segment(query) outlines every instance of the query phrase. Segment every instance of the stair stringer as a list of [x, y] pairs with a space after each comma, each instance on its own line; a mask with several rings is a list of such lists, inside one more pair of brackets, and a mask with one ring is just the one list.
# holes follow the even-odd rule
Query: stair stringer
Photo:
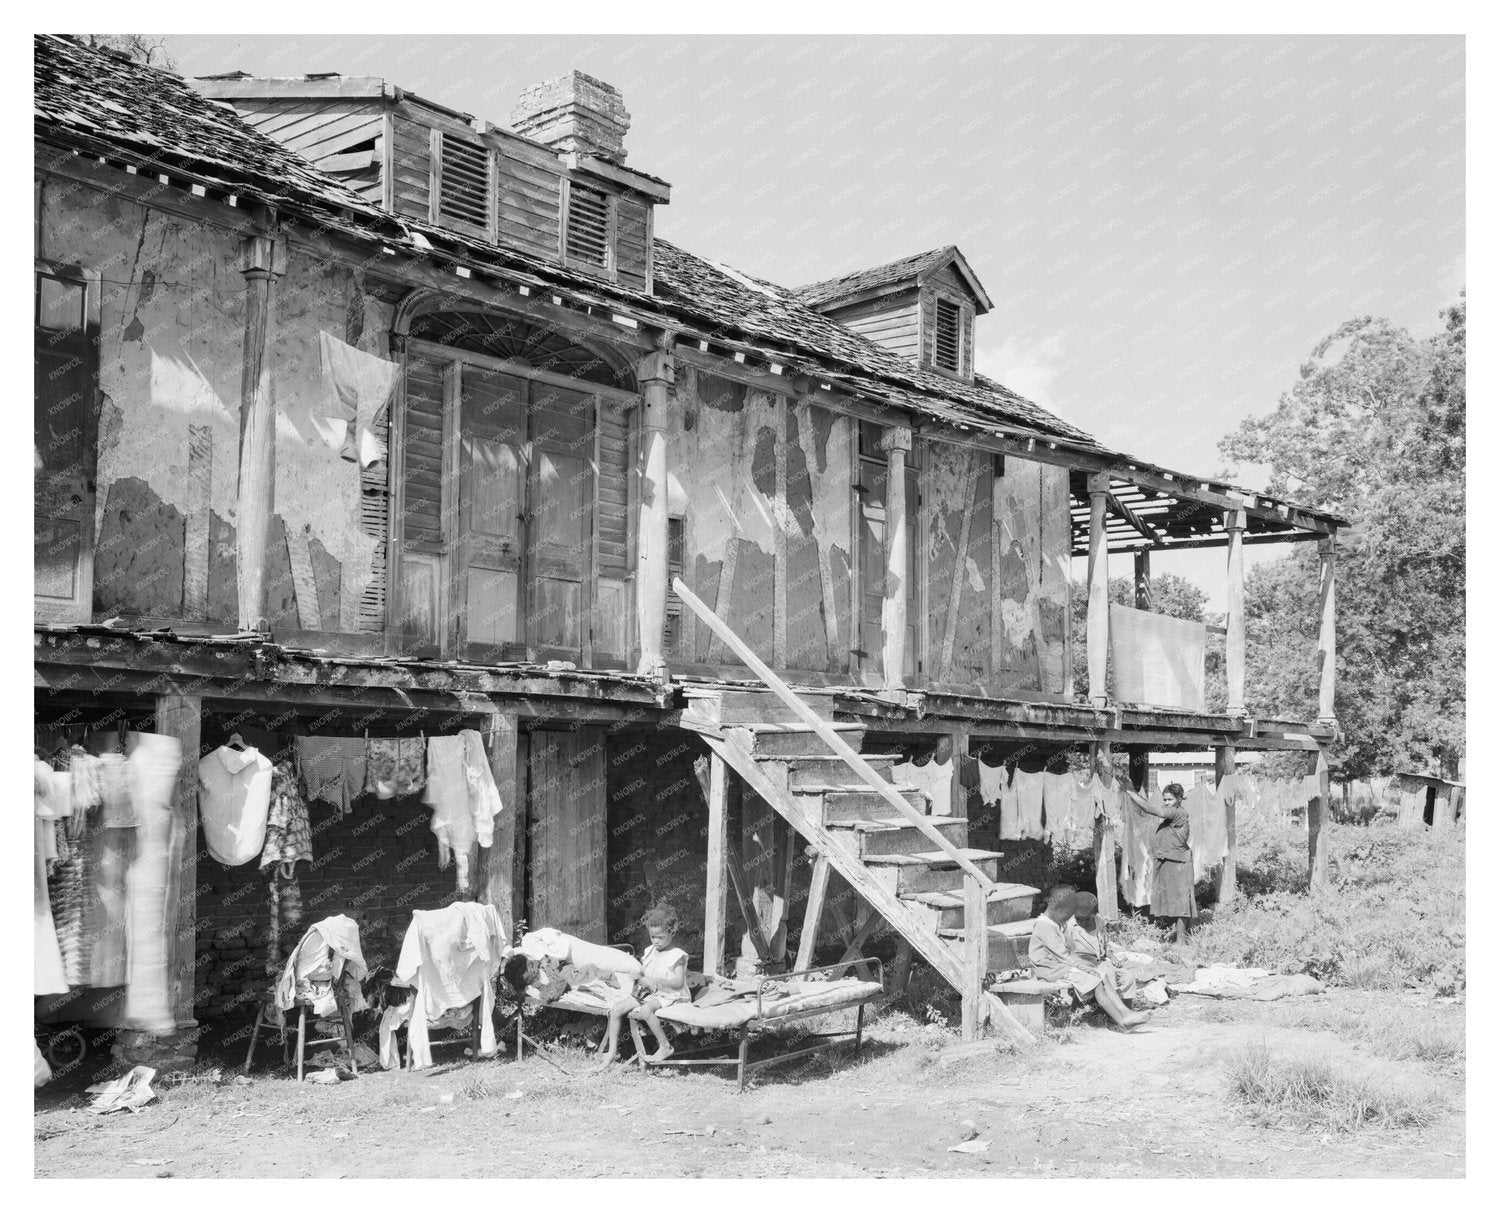
[[895, 930], [911, 943], [931, 966], [960, 993], [964, 992], [963, 967], [955, 950], [916, 916], [891, 890], [877, 880], [859, 858], [840, 845], [821, 823], [813, 820], [795, 804], [788, 788], [770, 777], [749, 747], [750, 732], [729, 727], [721, 734], [702, 730], [704, 742], [804, 838]]

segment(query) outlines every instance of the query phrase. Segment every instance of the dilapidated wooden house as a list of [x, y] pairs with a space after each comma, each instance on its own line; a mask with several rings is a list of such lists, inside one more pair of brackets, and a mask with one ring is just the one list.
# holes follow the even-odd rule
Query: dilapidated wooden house
[[[627, 112], [616, 90], [579, 72], [526, 91], [503, 127], [364, 76], [180, 79], [61, 37], [35, 41], [36, 437], [35, 679], [38, 726], [68, 735], [126, 726], [173, 733], [194, 756], [236, 731], [386, 737], [479, 728], [507, 807], [471, 890], [518, 918], [600, 939], [625, 937], [648, 902], [668, 896], [685, 911], [689, 950], [717, 970], [755, 887], [809, 886], [798, 959], [811, 960], [831, 878], [969, 997], [968, 1023], [1005, 919], [1034, 892], [1008, 877], [993, 836], [972, 837], [959, 760], [948, 800], [889, 782], [894, 763], [920, 754], [1046, 757], [1067, 747], [1317, 749], [1332, 738], [1332, 551], [1338, 518], [1119, 454], [974, 370], [975, 337], [992, 299], [954, 246], [791, 290], [654, 237], [670, 185], [626, 161]], [[1230, 586], [1228, 711], [1111, 700], [1104, 694], [1111, 554], [1224, 546]], [[178, 1030], [245, 1007], [260, 991], [265, 888], [255, 870], [226, 869], [199, 851], [193, 763], [179, 780], [168, 909]], [[1242, 545], [1309, 538], [1325, 545], [1324, 684], [1319, 722], [1251, 719], [1243, 706]], [[428, 861], [424, 806], [397, 800], [313, 822], [315, 859], [302, 887], [309, 909], [357, 913], [370, 940], [399, 934], [409, 909], [453, 897], [452, 876]], [[1069, 634], [1069, 594], [1090, 595], [1087, 636]], [[1088, 646], [1089, 687], [1071, 685], [1073, 645]], [[768, 691], [760, 662], [794, 690]]]

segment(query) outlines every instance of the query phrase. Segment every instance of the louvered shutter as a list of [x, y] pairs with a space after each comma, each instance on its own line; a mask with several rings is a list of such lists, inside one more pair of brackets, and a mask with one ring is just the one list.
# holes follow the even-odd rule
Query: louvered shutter
[[457, 220], [487, 231], [489, 227], [489, 153], [486, 148], [444, 134], [442, 140], [439, 187], [439, 222], [445, 222]]
[[568, 212], [565, 236], [565, 255], [569, 262], [607, 269], [611, 266], [610, 245], [610, 209], [608, 196], [603, 193], [572, 183], [568, 192]]

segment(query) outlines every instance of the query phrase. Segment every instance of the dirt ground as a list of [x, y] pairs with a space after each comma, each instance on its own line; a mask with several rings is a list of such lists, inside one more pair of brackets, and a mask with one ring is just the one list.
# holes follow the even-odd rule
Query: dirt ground
[[[1156, 1013], [1150, 1026], [1127, 1035], [1093, 1020], [1051, 1027], [1042, 1045], [1022, 1057], [994, 1052], [947, 1066], [940, 1059], [957, 1035], [895, 1014], [878, 1019], [857, 1064], [843, 1054], [761, 1070], [741, 1095], [729, 1071], [592, 1071], [582, 1049], [557, 1048], [544, 1057], [438, 1066], [422, 1073], [380, 1072], [329, 1087], [258, 1075], [247, 1085], [201, 1078], [161, 1087], [161, 1099], [136, 1114], [91, 1115], [77, 1090], [45, 1088], [35, 1098], [35, 1175], [42, 1177], [593, 1177], [598, 1176], [825, 1177], [988, 1176], [1461, 1177], [1465, 1171], [1462, 1057], [1438, 1063], [1380, 1057], [1357, 1031], [1329, 1032], [1326, 1019], [1396, 1012], [1461, 1032], [1464, 1003], [1402, 994], [1338, 990], [1276, 1003], [1233, 1003], [1183, 996]], [[1262, 1040], [1278, 1055], [1309, 1053], [1404, 1073], [1431, 1088], [1438, 1119], [1427, 1128], [1320, 1134], [1295, 1125], [1263, 1126], [1231, 1098], [1225, 1061], [1238, 1046]], [[990, 1145], [984, 1153], [950, 1153], [967, 1118]]]

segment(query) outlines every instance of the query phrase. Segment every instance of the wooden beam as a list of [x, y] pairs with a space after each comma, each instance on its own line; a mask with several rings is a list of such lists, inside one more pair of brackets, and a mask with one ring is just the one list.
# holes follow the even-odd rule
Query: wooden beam
[[907, 636], [908, 571], [907, 528], [909, 508], [906, 491], [906, 460], [912, 446], [912, 430], [903, 426], [892, 426], [882, 433], [880, 444], [887, 454], [885, 517], [885, 570], [882, 618], [884, 643], [882, 656], [884, 689], [893, 692], [904, 692]]
[[1114, 493], [1109, 492], [1106, 499], [1108, 506], [1115, 514], [1126, 522], [1141, 536], [1154, 543], [1161, 538], [1161, 534], [1141, 517], [1123, 503]]
[[[1119, 918], [1118, 875], [1116, 861], [1116, 839], [1113, 826], [1107, 816], [1100, 814], [1095, 817], [1093, 824], [1094, 859], [1096, 871], [1096, 892], [1099, 916], [1107, 923]], [[1091, 746], [1091, 768], [1095, 771], [1111, 772], [1110, 743], [1100, 742]]]
[[[695, 774], [700, 770], [700, 763], [709, 767], [706, 792], [708, 812], [707, 835], [707, 891], [705, 905], [703, 971], [707, 974], [725, 975], [724, 959], [726, 926], [726, 889], [728, 832], [728, 768], [716, 753], [705, 758], [695, 759]], [[699, 774], [700, 787], [704, 780]]]
[[[788, 477], [787, 424], [788, 399], [782, 396], [773, 396], [771, 401], [774, 421], [773, 454], [773, 490], [772, 511], [773, 524], [772, 583], [772, 662], [779, 668], [788, 668], [788, 543], [791, 520], [787, 494]], [[810, 478], [815, 465], [808, 465]]]
[[641, 359], [636, 373], [642, 389], [639, 467], [637, 471], [638, 494], [636, 583], [637, 632], [640, 649], [637, 674], [656, 678], [667, 668], [663, 652], [666, 618], [668, 570], [668, 480], [666, 428], [669, 390], [674, 376], [674, 363], [670, 352], [656, 352]]
[[1135, 604], [1137, 609], [1148, 611], [1152, 610], [1151, 567], [1150, 549], [1140, 548], [1134, 552], [1134, 582]]
[[811, 968], [814, 962], [817, 941], [824, 909], [831, 868], [826, 856], [819, 854], [815, 858], [794, 968], [799, 971]]
[[264, 631], [267, 627], [267, 576], [268, 540], [274, 503], [275, 449], [275, 406], [272, 381], [272, 343], [275, 332], [276, 279], [286, 270], [285, 243], [272, 235], [251, 235], [242, 242], [242, 272], [246, 282], [240, 410], [239, 467], [237, 513], [238, 626], [241, 631]]
[[1314, 890], [1326, 888], [1328, 875], [1326, 823], [1330, 793], [1330, 771], [1326, 750], [1319, 748], [1317, 757], [1316, 772], [1319, 788], [1318, 794], [1309, 800], [1307, 810], [1309, 869], [1309, 887]]
[[986, 892], [978, 881], [966, 876], [964, 887], [963, 984], [961, 992], [961, 1035], [966, 1042], [978, 1039], [983, 1025], [984, 978], [988, 965], [988, 949], [989, 939]]
[[1320, 724], [1336, 725], [1335, 707], [1336, 654], [1335, 567], [1335, 541], [1330, 538], [1320, 543], [1320, 622], [1318, 639], [1319, 697], [1318, 719]]
[[[1233, 903], [1237, 896], [1236, 814], [1235, 797], [1231, 795], [1224, 803], [1227, 844], [1227, 852], [1221, 868], [1218, 890], [1218, 904], [1226, 906]], [[1215, 770], [1216, 782], [1221, 785], [1236, 772], [1236, 748], [1232, 745], [1221, 745], [1215, 749]]]
[[[196, 911], [198, 835], [198, 771], [201, 754], [201, 700], [168, 692], [156, 700], [156, 732], [175, 739], [180, 745], [181, 761], [175, 781], [165, 867], [165, 921], [161, 928], [166, 938], [167, 990], [170, 1012], [178, 1032], [197, 1027], [194, 1015], [196, 959]], [[144, 924], [143, 933], [155, 930], [155, 924]]]
[[1224, 523], [1228, 538], [1227, 559], [1226, 677], [1227, 685], [1227, 712], [1239, 716], [1246, 714], [1245, 695], [1246, 650], [1245, 579], [1243, 544], [1246, 518], [1243, 510], [1225, 512]]
[[1090, 498], [1090, 542], [1087, 578], [1088, 591], [1087, 608], [1087, 654], [1090, 703], [1097, 708], [1106, 707], [1109, 701], [1107, 691], [1108, 645], [1109, 641], [1108, 556], [1104, 541], [1104, 520], [1109, 476], [1102, 474], [1090, 475], [1088, 482]]
[[521, 902], [524, 881], [517, 879], [517, 822], [523, 808], [520, 793], [518, 754], [519, 735], [518, 717], [514, 712], [493, 711], [481, 729], [491, 774], [495, 781], [503, 807], [502, 812], [495, 818], [492, 845], [485, 854], [484, 898], [499, 913], [507, 940], [523, 913]]

